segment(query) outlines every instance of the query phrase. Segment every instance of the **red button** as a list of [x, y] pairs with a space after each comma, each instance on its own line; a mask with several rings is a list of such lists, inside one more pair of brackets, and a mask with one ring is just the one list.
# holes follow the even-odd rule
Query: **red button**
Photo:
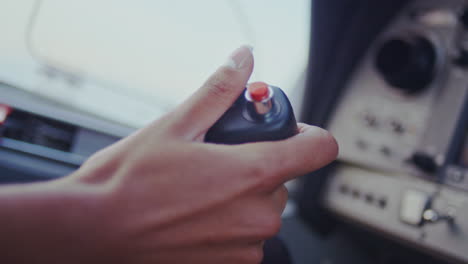
[[247, 89], [253, 101], [260, 102], [266, 99], [270, 96], [269, 91], [269, 85], [263, 82], [255, 82], [248, 85]]

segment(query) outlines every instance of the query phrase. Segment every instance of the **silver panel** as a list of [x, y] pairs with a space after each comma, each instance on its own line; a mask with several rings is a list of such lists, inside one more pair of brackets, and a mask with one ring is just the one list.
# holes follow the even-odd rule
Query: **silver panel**
[[[450, 25], [428, 25], [413, 20], [408, 16], [409, 11], [404, 13], [380, 37], [371, 48], [354, 74], [334, 114], [328, 127], [337, 139], [340, 145], [340, 159], [357, 164], [378, 169], [400, 172], [415, 172], [405, 164], [410, 155], [419, 149], [437, 157], [439, 163], [443, 163], [450, 139], [456, 124], [457, 119], [468, 90], [468, 71], [458, 68], [451, 63], [459, 30], [457, 26]], [[374, 65], [375, 54], [383, 41], [392, 36], [405, 34], [417, 34], [430, 39], [437, 49], [437, 74], [434, 81], [423, 93], [409, 96], [392, 87], [377, 72]], [[424, 7], [417, 7], [422, 10], [431, 9], [433, 5], [451, 7], [458, 7], [461, 1], [421, 1]], [[403, 131], [395, 131], [394, 123], [402, 125]], [[407, 10], [416, 10], [412, 6]], [[416, 2], [415, 6], [421, 5]]]
[[[447, 188], [441, 189], [439, 185], [414, 177], [409, 177], [405, 175], [386, 175], [377, 171], [372, 171], [348, 165], [341, 165], [336, 171], [329, 182], [324, 200], [327, 207], [336, 214], [372, 228], [388, 235], [402, 240], [433, 254], [441, 254], [464, 262], [468, 262], [468, 194]], [[447, 222], [433, 223], [420, 226], [408, 223], [401, 218], [402, 204], [405, 192], [410, 190], [424, 193], [430, 196], [435, 196], [432, 209], [443, 214], [453, 210], [455, 220], [453, 226]], [[374, 200], [370, 201], [365, 198], [368, 193], [374, 195]], [[386, 199], [386, 204], [383, 208], [379, 203], [379, 199]], [[343, 193], [343, 186], [348, 186], [349, 190]], [[359, 191], [359, 196], [352, 195], [354, 191]]]
[[[468, 5], [468, 1], [435, 1], [422, 0], [411, 2], [372, 45], [352, 76], [336, 108], [328, 127], [337, 139], [340, 146], [340, 164], [329, 178], [323, 201], [326, 208], [338, 215], [410, 244], [431, 254], [455, 259], [463, 263], [468, 263], [468, 192], [456, 185], [468, 184], [466, 171], [446, 171], [451, 177], [448, 185], [444, 185], [435, 174], [421, 171], [407, 161], [414, 152], [423, 152], [433, 157], [438, 166], [444, 164], [458, 122], [468, 94], [468, 69], [457, 66], [453, 62], [461, 47], [468, 43], [468, 30], [462, 30], [458, 18], [462, 9]], [[408, 95], [389, 85], [376, 70], [374, 60], [381, 43], [392, 36], [417, 35], [429, 39], [436, 49], [436, 76], [427, 89], [419, 94]], [[427, 212], [426, 216], [435, 216], [429, 221], [422, 216]]]

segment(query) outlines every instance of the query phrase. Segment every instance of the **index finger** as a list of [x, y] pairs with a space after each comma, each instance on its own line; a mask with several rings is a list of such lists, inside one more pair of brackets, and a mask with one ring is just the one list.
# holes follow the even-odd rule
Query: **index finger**
[[226, 64], [221, 67], [213, 74], [208, 79], [193, 95], [175, 110], [178, 116], [173, 118], [175, 123], [174, 128], [185, 133], [191, 139], [196, 138], [205, 133], [226, 111], [230, 107], [243, 91], [252, 72], [254, 60], [251, 46], [242, 46], [232, 53]]

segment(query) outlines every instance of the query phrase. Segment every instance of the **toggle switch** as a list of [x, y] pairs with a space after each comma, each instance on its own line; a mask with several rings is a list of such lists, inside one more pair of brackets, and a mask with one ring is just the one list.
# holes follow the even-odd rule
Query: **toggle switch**
[[438, 223], [443, 221], [452, 222], [455, 220], [455, 210], [448, 210], [447, 213], [441, 213], [429, 208], [423, 212], [422, 218], [424, 223]]

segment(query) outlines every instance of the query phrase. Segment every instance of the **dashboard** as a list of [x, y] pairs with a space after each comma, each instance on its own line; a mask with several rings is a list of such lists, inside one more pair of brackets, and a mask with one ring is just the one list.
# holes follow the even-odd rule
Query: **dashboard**
[[410, 1], [404, 6], [370, 45], [353, 71], [329, 118], [327, 127], [335, 136], [340, 146], [339, 162], [330, 173], [323, 194], [323, 206], [335, 215], [443, 259], [464, 263], [468, 262], [468, 166], [467, 158], [468, 148], [468, 4], [464, 1], [425, 1]]
[[0, 83], [1, 100], [0, 105], [0, 183], [27, 182], [54, 179], [69, 174], [75, 170], [92, 154], [102, 148], [114, 143], [122, 137], [129, 135], [134, 129], [103, 120], [92, 116], [68, 109], [62, 105], [41, 97], [26, 92], [14, 87]]

